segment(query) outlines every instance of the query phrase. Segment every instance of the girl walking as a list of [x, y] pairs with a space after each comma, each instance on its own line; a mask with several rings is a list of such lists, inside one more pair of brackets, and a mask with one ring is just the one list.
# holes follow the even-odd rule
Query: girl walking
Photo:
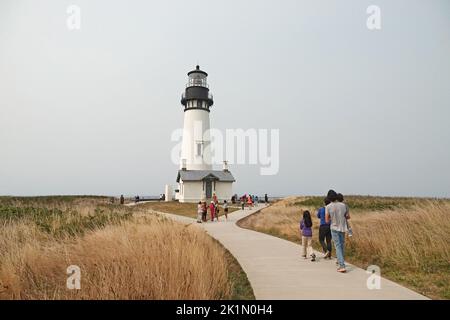
[[306, 210], [306, 211], [303, 212], [303, 217], [300, 222], [300, 228], [302, 243], [302, 257], [306, 259], [308, 256], [311, 257], [311, 261], [315, 261], [315, 255], [312, 248], [312, 221], [310, 212]]

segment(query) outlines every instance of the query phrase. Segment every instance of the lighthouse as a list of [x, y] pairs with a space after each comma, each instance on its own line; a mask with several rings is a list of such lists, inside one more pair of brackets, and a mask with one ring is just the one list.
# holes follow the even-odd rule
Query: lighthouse
[[213, 97], [210, 91], [207, 81], [208, 74], [197, 65], [196, 68], [188, 73], [188, 82], [181, 98], [181, 103], [184, 108], [184, 122], [181, 152], [180, 165], [177, 177], [177, 182], [179, 187], [176, 197], [180, 202], [195, 202], [209, 200], [215, 196], [219, 201], [230, 200], [232, 196], [232, 185], [235, 180], [228, 168], [227, 162], [224, 160], [222, 170], [214, 170], [212, 162], [211, 152], [212, 148], [210, 133], [210, 119], [211, 109], [214, 103]]

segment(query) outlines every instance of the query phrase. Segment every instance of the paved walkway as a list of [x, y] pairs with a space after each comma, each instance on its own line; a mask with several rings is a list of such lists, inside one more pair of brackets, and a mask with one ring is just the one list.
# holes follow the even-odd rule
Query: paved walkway
[[316, 253], [318, 258], [315, 263], [300, 257], [300, 246], [292, 242], [265, 234], [241, 228], [236, 225], [237, 221], [257, 211], [245, 209], [231, 213], [227, 222], [221, 217], [221, 221], [198, 224], [191, 218], [169, 214], [163, 214], [171, 218], [184, 223], [191, 223], [196, 226], [203, 228], [213, 237], [222, 243], [237, 259], [246, 273], [253, 288], [256, 299], [427, 299], [426, 297], [386, 279], [381, 278], [381, 290], [369, 290], [366, 283], [370, 275], [364, 270], [348, 264], [347, 274], [341, 274], [336, 271], [335, 260], [324, 260], [321, 253]]

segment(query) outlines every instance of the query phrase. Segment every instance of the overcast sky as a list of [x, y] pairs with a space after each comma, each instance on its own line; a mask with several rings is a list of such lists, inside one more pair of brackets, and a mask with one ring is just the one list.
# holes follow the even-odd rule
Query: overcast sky
[[[269, 1], [206, 1], [0, 0], [0, 195], [94, 194], [115, 195], [125, 194], [156, 195], [162, 193], [166, 183], [175, 184], [178, 165], [171, 162], [171, 133], [182, 126], [184, 113], [179, 99], [187, 80], [186, 73], [198, 64], [209, 73], [209, 84], [216, 100], [211, 113], [211, 125], [217, 128], [259, 128], [280, 130], [280, 169], [277, 175], [262, 176], [257, 165], [236, 165], [230, 167], [237, 180], [234, 191], [274, 195], [324, 194], [330, 187], [347, 194], [431, 196], [450, 197], [450, 4], [449, 0], [385, 1], [380, 0], [328, 1], [273, 0]], [[68, 30], [66, 8], [72, 4], [81, 7], [81, 30]], [[378, 5], [381, 10], [381, 30], [369, 30], [366, 25], [368, 5]]]

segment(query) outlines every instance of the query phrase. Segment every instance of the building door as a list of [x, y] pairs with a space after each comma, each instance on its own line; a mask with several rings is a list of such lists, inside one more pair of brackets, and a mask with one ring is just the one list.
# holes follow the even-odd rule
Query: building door
[[206, 198], [212, 198], [212, 181], [210, 180], [206, 180], [205, 183], [205, 188]]

